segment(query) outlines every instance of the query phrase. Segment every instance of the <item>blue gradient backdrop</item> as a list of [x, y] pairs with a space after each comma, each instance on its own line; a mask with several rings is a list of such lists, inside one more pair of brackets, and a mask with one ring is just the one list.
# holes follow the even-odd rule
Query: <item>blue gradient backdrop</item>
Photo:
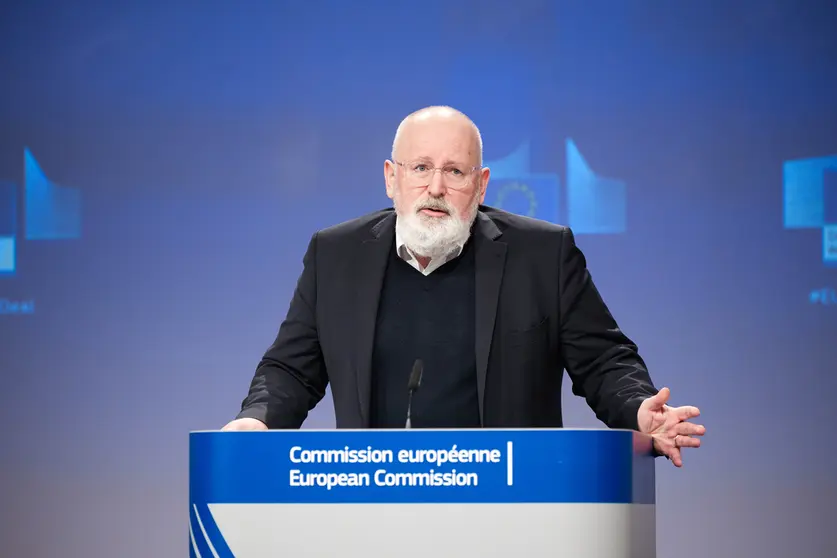
[[[834, 238], [835, 170], [807, 177], [793, 198], [820, 219], [809, 226], [787, 226], [788, 174], [796, 162], [837, 156], [837, 8], [825, 1], [763, 0], [681, 2], [437, 1], [62, 2], [47, 1], [4, 2], [0, 12], [0, 256], [13, 243], [15, 272], [0, 275], [0, 512], [0, 556], [182, 556], [187, 552], [187, 431], [219, 427], [235, 415], [257, 362], [286, 311], [308, 238], [314, 230], [387, 205], [381, 171], [399, 118], [426, 104], [449, 103], [472, 115], [483, 131], [487, 159], [508, 170], [488, 193], [492, 204], [504, 190], [503, 206], [576, 226], [596, 281], [620, 323], [639, 344], [657, 383], [672, 387], [675, 404], [699, 404], [709, 431], [701, 450], [688, 452], [683, 470], [658, 461], [659, 556], [834, 557], [837, 553], [837, 530], [833, 529], [837, 462], [832, 413], [837, 386], [837, 268], [826, 265], [827, 242]], [[37, 213], [25, 170], [28, 152], [54, 190], [49, 214]], [[566, 389], [568, 426], [599, 426], [591, 411]], [[334, 416], [328, 398], [311, 415], [306, 427], [330, 427]], [[51, 234], [26, 234], [40, 220]]]

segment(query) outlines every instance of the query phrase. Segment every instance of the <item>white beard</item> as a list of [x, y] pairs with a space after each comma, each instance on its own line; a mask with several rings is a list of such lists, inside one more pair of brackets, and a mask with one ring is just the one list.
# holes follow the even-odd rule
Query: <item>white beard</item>
[[[441, 200], [419, 200], [414, 207], [404, 212], [397, 212], [396, 229], [405, 246], [415, 255], [432, 259], [442, 258], [464, 245], [471, 233], [471, 227], [476, 217], [478, 209], [478, 197], [476, 196], [465, 218], [458, 216], [454, 210]], [[419, 210], [428, 206], [438, 208], [444, 208], [450, 212], [446, 217], [433, 217], [422, 214]]]

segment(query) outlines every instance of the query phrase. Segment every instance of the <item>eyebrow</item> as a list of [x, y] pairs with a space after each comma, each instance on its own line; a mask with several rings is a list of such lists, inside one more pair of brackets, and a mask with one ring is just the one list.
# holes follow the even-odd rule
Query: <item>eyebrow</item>
[[[451, 166], [468, 167], [468, 164], [460, 161], [456, 161], [451, 159], [446, 159], [441, 163], [440, 167]], [[432, 158], [427, 156], [421, 156], [411, 160], [415, 162], [433, 163]]]

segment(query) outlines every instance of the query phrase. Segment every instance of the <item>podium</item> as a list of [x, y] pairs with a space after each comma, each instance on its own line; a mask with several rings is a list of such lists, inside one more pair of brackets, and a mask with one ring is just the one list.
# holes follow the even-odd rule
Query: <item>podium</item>
[[332, 557], [383, 558], [492, 557], [655, 558], [655, 472], [650, 437], [626, 430], [511, 429], [413, 430], [299, 430], [251, 432], [190, 432], [189, 494], [190, 500], [189, 547], [193, 558]]

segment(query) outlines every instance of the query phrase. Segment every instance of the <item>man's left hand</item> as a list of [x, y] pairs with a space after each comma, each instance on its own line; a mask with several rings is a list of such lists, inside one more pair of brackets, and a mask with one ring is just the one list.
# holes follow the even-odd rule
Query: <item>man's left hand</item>
[[682, 467], [683, 463], [680, 449], [687, 447], [696, 448], [700, 446], [700, 439], [695, 436], [702, 436], [705, 432], [705, 427], [687, 421], [700, 415], [699, 409], [693, 406], [671, 407], [666, 404], [670, 396], [670, 389], [665, 387], [655, 395], [643, 401], [638, 412], [638, 421], [639, 431], [652, 436], [655, 449], [661, 454], [669, 458], [675, 466]]

